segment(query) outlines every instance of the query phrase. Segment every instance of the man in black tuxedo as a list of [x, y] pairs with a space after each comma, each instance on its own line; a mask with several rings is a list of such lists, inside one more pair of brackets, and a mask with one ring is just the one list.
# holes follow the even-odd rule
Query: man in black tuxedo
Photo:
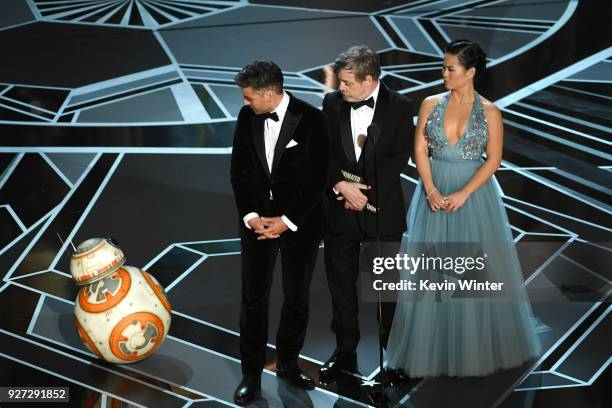
[[[407, 164], [413, 145], [414, 132], [412, 104], [409, 99], [387, 88], [379, 79], [381, 71], [378, 56], [366, 46], [355, 46], [339, 55], [333, 66], [339, 82], [339, 90], [325, 96], [322, 110], [327, 116], [331, 131], [330, 177], [326, 193], [329, 209], [329, 218], [325, 238], [325, 260], [328, 283], [332, 298], [333, 312], [331, 327], [336, 336], [336, 350], [320, 370], [320, 381], [324, 383], [334, 382], [341, 370], [355, 371], [357, 367], [356, 350], [360, 336], [358, 321], [358, 296], [356, 284], [358, 277], [360, 244], [365, 241], [374, 241], [379, 232], [381, 242], [399, 242], [406, 227], [405, 219], [406, 213], [399, 175]], [[395, 303], [384, 303], [382, 325], [386, 338], [392, 321]], [[346, 178], [346, 172], [360, 177], [363, 182], [355, 182], [355, 178]]]
[[277, 360], [277, 375], [294, 385], [306, 389], [314, 389], [314, 381], [298, 367], [297, 360], [305, 337], [309, 312], [309, 288], [323, 231], [323, 195], [327, 184], [328, 170], [329, 131], [324, 113], [283, 90], [283, 76], [279, 67], [270, 61], [255, 61], [242, 69], [236, 76], [235, 81], [242, 91], [245, 105], [239, 113], [235, 131], [231, 161], [231, 180], [240, 219], [239, 224], [241, 242], [242, 286], [240, 321], [240, 347], [243, 378], [234, 395], [236, 404], [245, 405], [259, 397], [261, 390], [260, 380], [265, 361], [268, 330], [268, 308], [275, 260], [280, 250], [281, 256], [283, 291], [283, 302], [276, 342]]

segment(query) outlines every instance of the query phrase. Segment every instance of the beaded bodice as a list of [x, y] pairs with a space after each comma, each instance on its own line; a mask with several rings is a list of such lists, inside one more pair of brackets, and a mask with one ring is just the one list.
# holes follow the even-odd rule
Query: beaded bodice
[[450, 144], [444, 129], [444, 119], [450, 93], [450, 91], [439, 98], [438, 102], [429, 116], [425, 126], [425, 135], [432, 158], [443, 158], [454, 159], [475, 160], [479, 159], [485, 151], [488, 139], [488, 131], [487, 122], [480, 96], [475, 93], [474, 103], [472, 109], [465, 131], [456, 144]]

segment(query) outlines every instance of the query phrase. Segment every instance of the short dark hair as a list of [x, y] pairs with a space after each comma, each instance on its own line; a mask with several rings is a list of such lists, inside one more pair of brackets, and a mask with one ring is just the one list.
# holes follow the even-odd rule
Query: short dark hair
[[478, 44], [469, 40], [461, 39], [453, 41], [447, 45], [445, 51], [450, 54], [456, 55], [462, 66], [467, 70], [474, 67], [476, 72], [475, 78], [479, 77], [484, 71], [486, 67], [486, 54]]
[[262, 90], [273, 89], [279, 94], [283, 92], [283, 75], [280, 67], [271, 61], [263, 60], [256, 60], [243, 68], [237, 73], [234, 79], [235, 83], [241, 88], [250, 87], [257, 91]]
[[351, 46], [348, 50], [339, 55], [333, 64], [333, 68], [336, 75], [338, 74], [340, 70], [351, 70], [357, 79], [361, 81], [365, 80], [367, 75], [371, 75], [374, 80], [378, 80], [381, 74], [380, 64], [378, 55], [365, 45]]

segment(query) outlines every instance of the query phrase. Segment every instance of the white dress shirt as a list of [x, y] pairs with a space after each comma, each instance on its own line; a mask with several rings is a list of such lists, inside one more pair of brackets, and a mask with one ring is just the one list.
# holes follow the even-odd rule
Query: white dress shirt
[[[356, 159], [359, 160], [362, 149], [358, 144], [357, 139], [360, 134], [367, 136], [367, 128], [371, 125], [373, 118], [375, 109], [380, 87], [380, 80], [371, 94], [364, 98], [365, 101], [371, 97], [374, 99], [374, 107], [372, 108], [364, 105], [357, 109], [350, 108], [350, 115], [352, 135], [353, 143]], [[332, 191], [337, 195], [340, 193], [333, 186]]]
[[[277, 142], [282, 124], [289, 104], [290, 98], [288, 94], [283, 91], [283, 95], [281, 101], [274, 111], [278, 116], [279, 120], [275, 121], [269, 118], [264, 121], [264, 133], [265, 153], [266, 159], [270, 173], [272, 172], [272, 167], [274, 156], [275, 147]], [[248, 223], [249, 220], [259, 217], [259, 214], [255, 212], [251, 212], [244, 216], [243, 220], [247, 228], [252, 229]], [[297, 231], [297, 226], [290, 221], [284, 214], [280, 217], [291, 231]], [[270, 190], [270, 196], [272, 200], [272, 193]]]
[[[361, 135], [367, 136], [367, 129], [371, 124], [373, 119], [375, 107], [373, 108], [364, 105], [356, 109], [350, 109], [350, 113], [351, 127], [356, 159], [359, 160], [362, 149], [358, 143], [358, 136]], [[373, 92], [363, 100], [368, 100], [371, 96], [376, 104], [379, 92], [380, 84], [379, 81]]]

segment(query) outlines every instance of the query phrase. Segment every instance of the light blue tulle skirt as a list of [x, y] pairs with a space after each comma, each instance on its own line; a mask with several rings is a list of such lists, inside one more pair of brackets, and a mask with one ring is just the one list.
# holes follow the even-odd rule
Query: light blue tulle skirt
[[[511, 301], [498, 301], [466, 298], [434, 300], [426, 298], [416, 300], [407, 293], [401, 292], [398, 296], [398, 300], [387, 349], [387, 363], [389, 367], [402, 370], [411, 377], [430, 377], [442, 375], [463, 377], [487, 375], [499, 370], [518, 366], [539, 355], [541, 347], [535, 329], [535, 322], [523, 285], [523, 278], [518, 257], [512, 243], [513, 239], [508, 219], [494, 177], [472, 195], [458, 211], [451, 213], [430, 211], [421, 183], [417, 187], [411, 202], [407, 220], [408, 228], [402, 240], [402, 253], [410, 252], [413, 243], [429, 242], [488, 243], [506, 243], [496, 248], [505, 248], [498, 256], [495, 266], [483, 272], [490, 275], [482, 278], [505, 282], [512, 294]], [[433, 158], [431, 162], [433, 182], [444, 196], [459, 190], [467, 183], [482, 164], [482, 160], [438, 159]]]

